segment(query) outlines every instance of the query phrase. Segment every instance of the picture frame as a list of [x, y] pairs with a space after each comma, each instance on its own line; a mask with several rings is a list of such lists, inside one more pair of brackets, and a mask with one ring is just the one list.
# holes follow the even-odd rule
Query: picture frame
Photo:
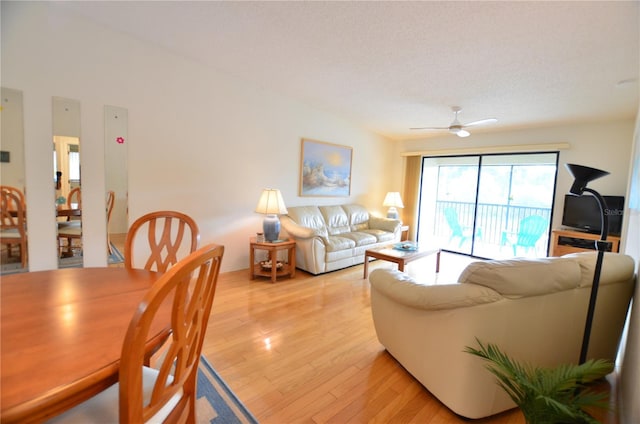
[[299, 192], [299, 196], [328, 197], [350, 197], [353, 147], [302, 138], [301, 143], [301, 150]]

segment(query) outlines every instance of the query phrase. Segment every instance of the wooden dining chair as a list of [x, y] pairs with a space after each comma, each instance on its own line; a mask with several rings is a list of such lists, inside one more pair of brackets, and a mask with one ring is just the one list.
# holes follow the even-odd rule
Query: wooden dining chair
[[[76, 187], [69, 192], [67, 199], [67, 209], [73, 209], [82, 210], [82, 202], [81, 189], [80, 187]], [[71, 215], [67, 217], [67, 221], [81, 220], [81, 216]]]
[[[22, 208], [24, 212], [24, 221], [26, 226], [26, 199], [24, 194], [22, 190], [16, 187], [7, 185], [0, 185], [0, 190], [4, 190], [16, 195], [22, 205]], [[12, 257], [13, 251], [13, 244], [7, 243], [7, 253], [8, 257]], [[8, 206], [12, 210], [17, 210], [17, 206], [15, 205], [19, 202], [13, 202]]]
[[[196, 423], [197, 374], [205, 334], [216, 288], [224, 247], [216, 244], [210, 244], [192, 253], [169, 269], [151, 288], [139, 305], [133, 316], [123, 343], [118, 383], [81, 404], [53, 419], [51, 423], [136, 423], [153, 422], [174, 423], [179, 422]], [[145, 351], [151, 325], [162, 305], [171, 301], [171, 315], [169, 343], [165, 358], [156, 369], [144, 366]]]
[[12, 254], [13, 245], [17, 245], [19, 249], [21, 264], [22, 269], [27, 267], [27, 231], [24, 204], [23, 200], [13, 191], [2, 189], [0, 193], [0, 244], [7, 245], [7, 255], [9, 258]]
[[[158, 211], [149, 213], [140, 217], [132, 224], [127, 233], [124, 246], [125, 268], [132, 268], [141, 267], [148, 270], [164, 272], [171, 266], [178, 262], [180, 254], [184, 252], [191, 253], [197, 249], [200, 237], [199, 229], [195, 221], [186, 214], [175, 211]], [[143, 238], [146, 238], [145, 246], [141, 246]], [[140, 259], [146, 257], [145, 261]]]
[[5, 185], [0, 185], [0, 190], [5, 191], [7, 191], [17, 196], [24, 210], [26, 211], [26, 199], [24, 194], [22, 190], [16, 187]]
[[106, 195], [106, 206], [107, 228], [107, 243], [108, 253], [110, 256], [113, 252], [112, 249], [112, 245], [111, 243], [109, 226], [113, 209], [115, 202], [115, 191], [109, 190]]

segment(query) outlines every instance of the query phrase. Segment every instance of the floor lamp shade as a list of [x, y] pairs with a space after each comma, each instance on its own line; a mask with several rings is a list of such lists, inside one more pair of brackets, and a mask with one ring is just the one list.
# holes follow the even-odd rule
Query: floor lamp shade
[[387, 214], [387, 218], [398, 219], [399, 215], [396, 208], [403, 208], [404, 206], [399, 192], [388, 192], [385, 197], [383, 202], [383, 206], [389, 207]]
[[565, 164], [568, 171], [574, 178], [574, 182], [570, 190], [570, 193], [576, 195], [582, 195], [588, 183], [591, 181], [604, 176], [609, 175], [609, 172], [576, 164]]
[[597, 169], [579, 165], [571, 164], [566, 164], [567, 171], [574, 177], [574, 182], [571, 187], [570, 193], [579, 196], [586, 192], [591, 194], [595, 197], [600, 209], [601, 217], [601, 239], [595, 242], [595, 246], [598, 253], [597, 256], [587, 313], [580, 356], [579, 360], [579, 364], [583, 364], [587, 359], [590, 335], [594, 317], [600, 278], [604, 256], [604, 253], [608, 248], [609, 243], [606, 241], [608, 233], [608, 217], [606, 213], [607, 206], [603, 197], [596, 191], [587, 187], [588, 183], [593, 180], [609, 174], [608, 172]]
[[280, 223], [278, 215], [288, 213], [280, 191], [277, 189], [264, 189], [262, 192], [255, 211], [266, 215], [263, 221], [263, 230], [266, 241], [271, 242], [278, 239], [280, 231]]

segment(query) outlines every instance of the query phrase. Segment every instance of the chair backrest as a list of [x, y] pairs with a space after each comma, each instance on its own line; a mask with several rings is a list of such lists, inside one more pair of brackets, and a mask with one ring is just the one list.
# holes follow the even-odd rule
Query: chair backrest
[[81, 189], [80, 187], [76, 187], [69, 192], [67, 199], [67, 205], [69, 209], [70, 209], [74, 208], [74, 204], [76, 205], [75, 209], [82, 209], [82, 204]]
[[21, 264], [22, 268], [26, 268], [27, 264], [27, 236], [25, 211], [23, 203], [18, 195], [14, 192], [3, 189], [0, 192], [0, 243], [11, 245], [16, 244], [20, 246]]
[[449, 207], [444, 209], [444, 214], [446, 219], [449, 226], [452, 231], [452, 235], [461, 236], [463, 235], [463, 231], [458, 219], [457, 211], [453, 208]]
[[107, 191], [106, 199], [106, 203], [107, 225], [107, 229], [108, 231], [109, 224], [113, 209], [115, 201], [115, 195], [114, 191], [108, 190], [110, 191]]
[[[0, 185], [0, 190], [9, 192], [10, 193], [14, 194], [18, 198], [18, 202], [22, 205], [22, 209], [26, 211], [26, 201], [23, 191], [18, 188], [12, 186], [4, 185]], [[16, 208], [11, 205], [10, 206], [15, 210]]]
[[115, 191], [109, 190], [106, 195], [106, 206], [107, 228], [107, 247], [109, 255], [113, 254], [111, 243], [109, 225], [110, 227], [110, 221], [115, 201]]
[[6, 190], [3, 188], [0, 192], [0, 226], [3, 231], [17, 230], [21, 237], [25, 237], [26, 233], [25, 222], [25, 211], [21, 200], [18, 195], [11, 191]]
[[[139, 263], [144, 263], [143, 268], [149, 270], [163, 272], [179, 261], [178, 254], [186, 251], [190, 253], [197, 249], [200, 237], [198, 226], [192, 218], [180, 212], [174, 211], [156, 211], [142, 216], [135, 221], [128, 230], [125, 241], [124, 252], [126, 268], [133, 268]], [[148, 251], [148, 255], [136, 247], [144, 232], [145, 226]], [[146, 261], [135, 260], [146, 255]]]
[[541, 237], [548, 225], [547, 221], [544, 217], [537, 215], [533, 215], [525, 217], [521, 220], [517, 237], [516, 245], [530, 247], [534, 246], [540, 237]]
[[[130, 324], [123, 344], [119, 380], [120, 423], [139, 423], [146, 422], [165, 406], [167, 402], [182, 391], [181, 397], [164, 422], [195, 422], [195, 403], [198, 366], [204, 338], [214, 296], [224, 250], [223, 246], [210, 244], [192, 253], [174, 266], [155, 282], [140, 304]], [[143, 398], [142, 372], [149, 329], [160, 307], [167, 302], [171, 302], [171, 334], [168, 340], [167, 353], [158, 370], [158, 374], [148, 405]]]

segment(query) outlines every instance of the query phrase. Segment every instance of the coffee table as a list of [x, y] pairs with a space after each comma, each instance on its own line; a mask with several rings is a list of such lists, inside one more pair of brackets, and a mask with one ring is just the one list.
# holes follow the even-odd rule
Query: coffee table
[[385, 247], [366, 250], [364, 257], [364, 279], [368, 278], [368, 270], [369, 258], [374, 258], [391, 262], [398, 264], [398, 271], [404, 271], [405, 265], [413, 261], [433, 254], [437, 254], [436, 261], [436, 273], [439, 273], [441, 249], [426, 248], [420, 247], [416, 250], [398, 250], [391, 245]]

